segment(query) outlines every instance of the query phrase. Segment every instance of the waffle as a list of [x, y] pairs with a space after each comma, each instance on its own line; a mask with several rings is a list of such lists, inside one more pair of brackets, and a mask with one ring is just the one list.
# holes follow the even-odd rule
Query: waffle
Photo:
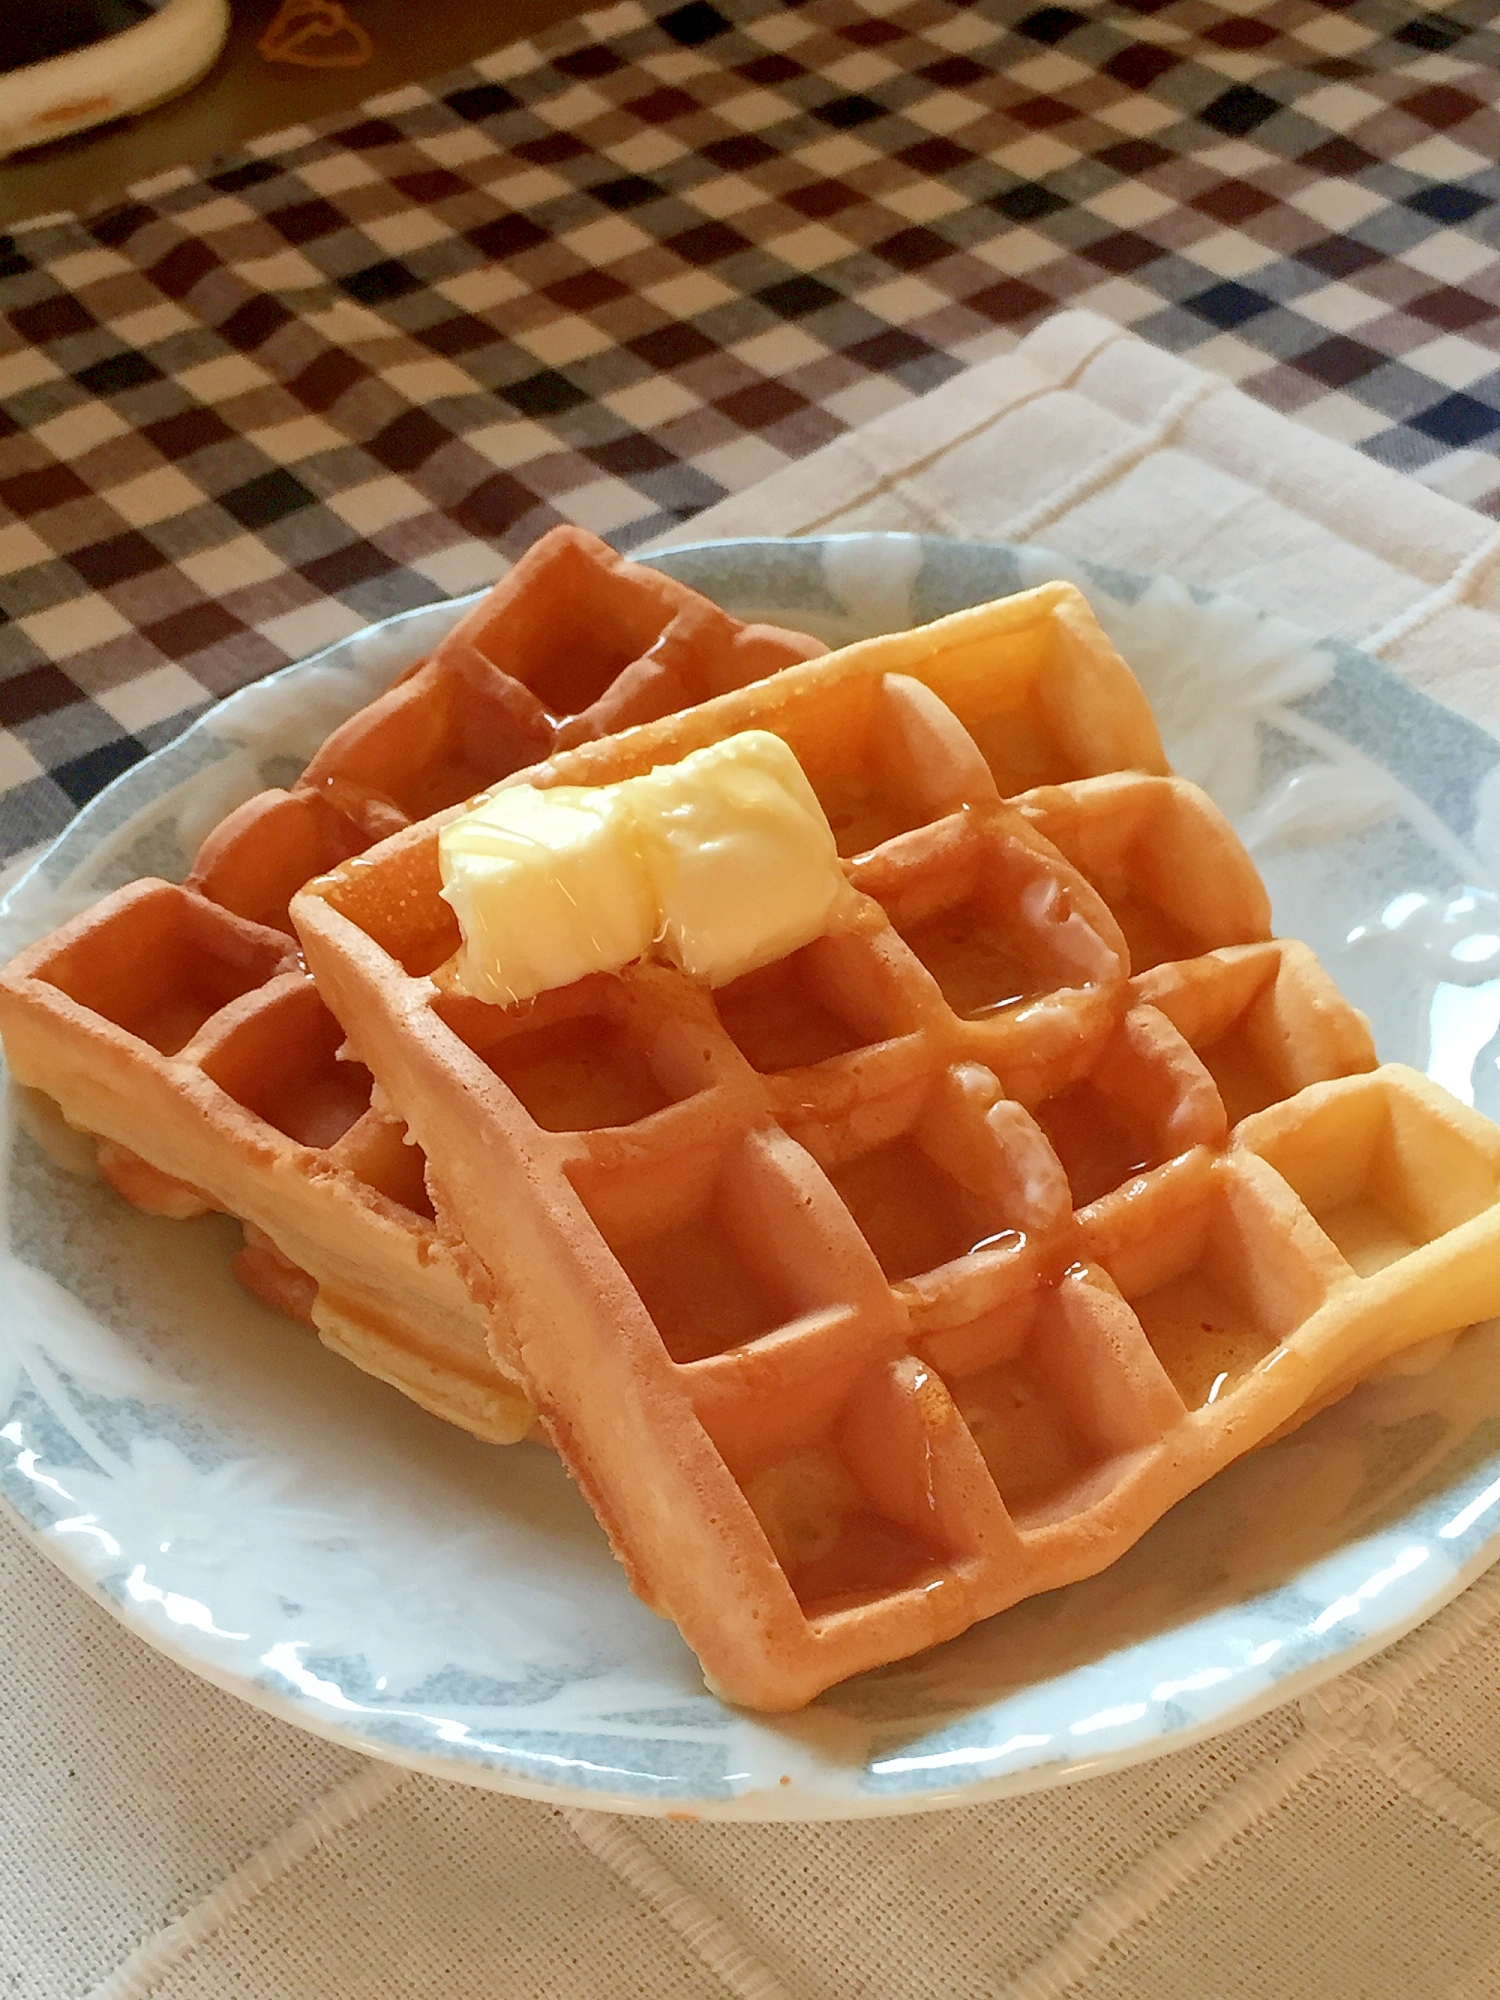
[[378, 838], [465, 797], [556, 748], [678, 707], [823, 651], [818, 641], [777, 628], [745, 626], [675, 581], [621, 560], [584, 530], [559, 528], [540, 541], [425, 660], [328, 738], [294, 788], [258, 794], [205, 839], [184, 888], [149, 880], [119, 891], [17, 958], [0, 976], [0, 1025], [13, 1078], [48, 1095], [71, 1126], [98, 1136], [98, 1165], [122, 1195], [150, 1212], [183, 1218], [222, 1209], [245, 1224], [236, 1275], [276, 1309], [312, 1323], [329, 1346], [481, 1438], [509, 1442], [529, 1427], [532, 1410], [517, 1379], [490, 1355], [481, 1318], [433, 1224], [420, 1151], [373, 1100], [369, 1073], [336, 1059], [343, 1036], [306, 976], [287, 921], [288, 898], [310, 875], [361, 853]]
[[229, 815], [203, 841], [187, 879], [190, 888], [236, 914], [289, 933], [288, 901], [302, 884], [401, 828], [464, 800], [557, 750], [674, 712], [824, 652], [822, 642], [781, 627], [743, 624], [677, 580], [624, 560], [584, 529], [563, 525], [544, 535], [424, 660], [327, 738], [291, 791], [266, 790]]
[[858, 897], [847, 920], [782, 961], [716, 991], [648, 961], [502, 1009], [451, 990], [457, 925], [438, 893], [437, 818], [302, 892], [292, 914], [323, 995], [429, 1155], [429, 1183], [473, 1290], [642, 1598], [677, 1622], [715, 1690], [754, 1709], [791, 1710], [848, 1674], [911, 1654], [1030, 1594], [1097, 1572], [1211, 1473], [1412, 1343], [1500, 1308], [1500, 1133], [1412, 1071], [1376, 1064], [1367, 1029], [1305, 949], [1269, 938], [1266, 900], [1249, 859], [1208, 799], [1167, 772], [1144, 700], [1071, 588], [1059, 585], [836, 654], [663, 723], [553, 758], [532, 783], [611, 783], [747, 727], [775, 730], [794, 748], [838, 835]]

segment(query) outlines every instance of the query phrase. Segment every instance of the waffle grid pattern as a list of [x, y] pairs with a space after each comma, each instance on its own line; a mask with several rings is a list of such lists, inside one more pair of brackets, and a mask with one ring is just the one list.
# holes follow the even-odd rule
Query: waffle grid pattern
[[73, 1126], [99, 1133], [99, 1166], [118, 1191], [147, 1211], [184, 1218], [221, 1207], [245, 1224], [237, 1275], [276, 1308], [314, 1324], [331, 1345], [477, 1434], [508, 1443], [531, 1422], [524, 1394], [489, 1361], [482, 1323], [433, 1224], [420, 1154], [398, 1121], [371, 1107], [369, 1073], [338, 1058], [344, 1035], [314, 990], [289, 939], [288, 899], [307, 880], [426, 813], [459, 802], [558, 745], [666, 710], [821, 651], [817, 641], [772, 627], [746, 627], [677, 582], [622, 561], [583, 530], [561, 528], [538, 544], [422, 664], [332, 734], [292, 790], [259, 793], [206, 838], [183, 889], [159, 882], [127, 887], [25, 954], [0, 976], [0, 1015], [13, 1074], [59, 1099]]
[[476, 1434], [509, 1443], [531, 1422], [525, 1395], [490, 1362], [480, 1317], [435, 1226], [423, 1178], [424, 1160], [399, 1123], [372, 1105], [369, 1073], [339, 1058], [344, 1033], [320, 1000], [289, 940], [174, 885], [134, 884], [13, 963], [1, 1005], [11, 1075], [31, 1096], [22, 1113], [45, 1144], [60, 1110], [74, 1132], [92, 1134], [99, 1169], [120, 1194], [146, 1212], [182, 1220], [219, 1210], [239, 1219], [245, 1240], [233, 1266], [242, 1283], [274, 1308], [316, 1327], [326, 1343]]
[[25, 850], [214, 697], [387, 613], [489, 581], [548, 525], [568, 517], [633, 546], [1010, 342], [1056, 305], [1088, 305], [1226, 374], [1254, 395], [1494, 513], [1500, 506], [1495, 316], [1500, 268], [1487, 235], [1500, 184], [1497, 43], [1489, 0], [1424, 12], [1398, 0], [1275, 0], [1250, 12], [1201, 0], [1103, 0], [1081, 7], [729, 0], [650, 8], [625, 3], [325, 128], [277, 134], [206, 174], [171, 172], [90, 218], [43, 218], [0, 242], [0, 771], [7, 852]]
[[[428, 1149], [434, 1195], [509, 1308], [537, 1405], [639, 1585], [677, 1619], [717, 1685], [755, 1706], [794, 1706], [837, 1677], [924, 1647], [1017, 1599], [1096, 1570], [1193, 1485], [1409, 1340], [1465, 1323], [1420, 1293], [1496, 1228], [1500, 1139], [1412, 1074], [1375, 1067], [1367, 1031], [1304, 950], [1271, 941], [1254, 866], [1209, 803], [1168, 776], [1092, 775], [1005, 802], [973, 738], [934, 695], [953, 692], [986, 739], [1040, 742], [1036, 709], [1056, 674], [1058, 628], [1088, 616], [1066, 585], [950, 621], [898, 641], [874, 641], [625, 740], [554, 759], [542, 781], [599, 783], [741, 727], [773, 727], [791, 743], [835, 825], [845, 822], [860, 914], [781, 963], [711, 995], [668, 967], [642, 966], [504, 1010], [446, 987], [457, 928], [431, 893], [435, 830], [419, 827], [300, 898], [293, 912], [316, 977]], [[1213, 855], [1191, 933], [1124, 865], [1132, 834], [1176, 817], [1162, 879], [1192, 877], [1188, 854]], [[1100, 882], [1134, 881], [1123, 906], [1136, 954], [1101, 896], [1038, 831], [1050, 823], [1092, 856]], [[1105, 699], [1096, 742], [1085, 711], [1071, 749], [1084, 772], [1108, 768], [1130, 723]], [[991, 664], [985, 700], [957, 664], [982, 649]], [[508, 1172], [504, 1243], [483, 1213]], [[1125, 761], [1160, 764], [1148, 718]], [[1434, 1197], [1428, 1140], [1454, 1148]], [[1158, 964], [1149, 937], [1192, 952]], [[616, 1398], [635, 1412], [622, 1445]], [[867, 830], [907, 827], [864, 849]]]
[[685, 586], [638, 565], [624, 563], [587, 531], [559, 526], [537, 543], [432, 652], [383, 696], [340, 726], [319, 749], [292, 790], [261, 793], [231, 814], [204, 840], [189, 876], [189, 886], [227, 908], [286, 932], [289, 897], [305, 882], [397, 830], [467, 798], [556, 750], [684, 707], [823, 651], [821, 641], [774, 626], [746, 626]]

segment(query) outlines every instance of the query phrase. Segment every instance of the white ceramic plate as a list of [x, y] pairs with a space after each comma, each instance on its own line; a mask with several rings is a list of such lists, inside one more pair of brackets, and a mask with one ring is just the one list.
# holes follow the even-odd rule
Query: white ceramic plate
[[[1238, 1464], [1184, 1502], [1104, 1576], [1023, 1604], [924, 1657], [858, 1678], [791, 1718], [751, 1719], [709, 1697], [678, 1635], [632, 1599], [585, 1505], [545, 1449], [481, 1447], [358, 1374], [241, 1292], [228, 1273], [236, 1227], [217, 1217], [181, 1225], [137, 1215], [102, 1185], [63, 1172], [16, 1127], [13, 1103], [0, 1152], [0, 1490], [43, 1549], [141, 1636], [193, 1669], [274, 1713], [373, 1754], [505, 1791], [621, 1809], [764, 1819], [880, 1814], [1021, 1791], [1117, 1766], [1209, 1734], [1315, 1685], [1427, 1617], [1500, 1552], [1500, 1325], [1475, 1330], [1429, 1372], [1369, 1384], [1291, 1438]], [[884, 535], [795, 543], [735, 543], [674, 552], [660, 564], [741, 612], [814, 628], [835, 641], [908, 624], [1060, 574], [1074, 574], [1154, 699], [1171, 755], [1234, 815], [1271, 883], [1279, 928], [1310, 940], [1375, 1026], [1383, 1055], [1412, 1061], [1491, 1112], [1500, 1107], [1500, 905], [1489, 886], [1500, 825], [1500, 746], [1349, 649], [1320, 643], [1229, 601], [1019, 550]], [[462, 608], [444, 605], [395, 619], [236, 696], [95, 800], [0, 909], [0, 957], [136, 874], [179, 874], [206, 827], [256, 788], [287, 780], [330, 728], [431, 645]]]

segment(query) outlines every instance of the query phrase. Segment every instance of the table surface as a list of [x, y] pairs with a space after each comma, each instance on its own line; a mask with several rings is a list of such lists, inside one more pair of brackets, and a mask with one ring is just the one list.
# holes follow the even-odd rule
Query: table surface
[[255, 47], [277, 10], [279, 0], [232, 0], [232, 27], [224, 52], [207, 77], [188, 92], [145, 113], [0, 161], [0, 227], [41, 213], [96, 206], [139, 178], [184, 163], [202, 163], [257, 134], [345, 111], [372, 95], [444, 71], [493, 49], [501, 40], [527, 35], [584, 11], [579, 0], [442, 0], [438, 5], [412, 7], [407, 0], [350, 0], [349, 14], [365, 27], [374, 46], [371, 59], [359, 68], [310, 68], [266, 61]]
[[1488, 241], [1500, 185], [1500, 48], [1491, 0], [1460, 0], [1437, 16], [1401, 0], [1279, 0], [1251, 11], [1194, 0], [1102, 0], [1090, 7], [727, 0], [648, 9], [625, 3], [426, 85], [404, 85], [361, 114], [264, 138], [201, 171], [172, 169], [100, 211], [19, 227], [0, 248], [0, 832], [12, 857], [51, 836], [92, 792], [225, 691], [384, 614], [483, 582], [551, 522], [570, 517], [633, 546], [999, 350], [1059, 304], [1086, 305], [1238, 381], [1251, 394], [1463, 500], [1500, 513], [1500, 256]]

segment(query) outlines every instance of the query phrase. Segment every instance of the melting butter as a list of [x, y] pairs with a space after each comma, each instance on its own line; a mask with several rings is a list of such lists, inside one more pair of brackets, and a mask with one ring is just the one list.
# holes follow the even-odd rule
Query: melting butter
[[456, 913], [464, 942], [453, 968], [457, 986], [476, 997], [507, 1005], [598, 971], [615, 971], [653, 949], [697, 978], [717, 987], [777, 960], [817, 937], [852, 894], [837, 857], [835, 838], [811, 786], [788, 745], [768, 731], [746, 731], [636, 778], [593, 788], [504, 787], [442, 830], [439, 845], [443, 894]]

